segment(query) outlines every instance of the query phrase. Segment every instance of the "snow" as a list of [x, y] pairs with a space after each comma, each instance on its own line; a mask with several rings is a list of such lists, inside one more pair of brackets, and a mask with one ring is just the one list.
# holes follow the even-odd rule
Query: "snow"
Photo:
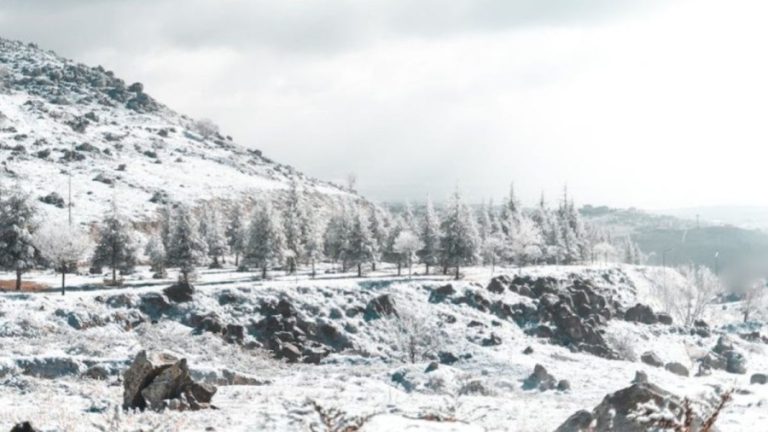
[[[267, 350], [230, 345], [211, 333], [197, 334], [174, 318], [143, 324], [128, 330], [116, 322], [76, 331], [57, 310], [105, 316], [125, 309], [106, 306], [102, 300], [119, 293], [134, 296], [161, 290], [177, 277], [173, 271], [167, 280], [151, 280], [149, 269], [141, 267], [138, 273], [127, 278], [125, 288], [100, 289], [101, 276], [75, 275], [68, 278], [73, 287], [64, 297], [56, 292], [0, 294], [0, 388], [0, 430], [10, 428], [15, 421], [30, 420], [42, 430], [203, 431], [207, 429], [240, 431], [261, 430], [291, 431], [324, 430], [321, 425], [333, 417], [338, 424], [361, 425], [363, 431], [421, 430], [436, 431], [470, 431], [485, 430], [552, 431], [577, 409], [592, 409], [606, 394], [629, 385], [637, 369], [646, 372], [652, 382], [681, 397], [689, 397], [705, 408], [715, 401], [717, 389], [739, 389], [717, 423], [723, 431], [745, 430], [768, 419], [762, 407], [768, 397], [767, 386], [748, 385], [750, 373], [768, 371], [767, 346], [733, 337], [735, 345], [748, 356], [748, 375], [733, 375], [719, 370], [705, 377], [681, 377], [633, 360], [609, 360], [567, 349], [525, 334], [516, 324], [462, 304], [428, 302], [430, 289], [452, 282], [457, 291], [476, 290], [487, 297], [513, 303], [527, 300], [512, 292], [493, 294], [484, 289], [491, 275], [489, 268], [467, 268], [464, 281], [455, 282], [441, 276], [392, 277], [394, 269], [386, 267], [360, 280], [352, 274], [324, 274], [318, 279], [277, 274], [271, 281], [260, 281], [257, 274], [236, 272], [230, 268], [200, 272], [194, 302], [180, 306], [181, 310], [213, 311], [228, 322], [246, 323], [260, 319], [259, 305], [262, 300], [286, 298], [305, 316], [346, 328], [355, 348], [328, 356], [321, 365], [290, 364], [273, 359]], [[224, 369], [258, 379], [257, 385], [221, 385], [213, 401], [219, 410], [194, 412], [134, 413], [121, 411], [122, 389], [115, 376], [104, 382], [69, 375], [50, 380], [21, 374], [16, 360], [46, 357], [67, 358], [85, 365], [96, 363], [122, 370], [140, 349], [169, 350], [187, 358], [196, 376], [221, 376]], [[472, 356], [426, 374], [427, 360], [407, 364], [397, 347], [398, 335], [391, 319], [364, 321], [360, 316], [331, 318], [330, 310], [364, 306], [368, 300], [385, 292], [394, 298], [398, 313], [436, 324], [441, 350]], [[679, 361], [695, 372], [693, 359], [713, 347], [718, 334], [705, 338], [670, 331], [668, 327], [610, 320], [605, 335], [629, 340], [637, 355], [652, 349], [666, 362]], [[498, 273], [565, 278], [575, 275], [623, 291], [624, 303], [631, 305], [653, 292], [655, 270], [633, 266], [539, 266], [519, 269], [503, 267]], [[555, 378], [570, 380], [572, 391], [523, 391], [520, 384], [540, 362]], [[51, 272], [27, 274], [25, 279], [57, 287], [58, 277]], [[503, 344], [486, 348], [470, 340], [492, 332], [501, 338]], [[245, 303], [220, 305], [217, 296], [225, 290], [242, 295]], [[720, 327], [738, 320], [739, 314], [712, 314], [711, 324]], [[443, 316], [452, 315], [457, 322], [446, 325]], [[405, 376], [400, 382], [393, 381], [393, 375]], [[483, 326], [467, 326], [473, 319]], [[530, 345], [533, 354], [521, 354]]]

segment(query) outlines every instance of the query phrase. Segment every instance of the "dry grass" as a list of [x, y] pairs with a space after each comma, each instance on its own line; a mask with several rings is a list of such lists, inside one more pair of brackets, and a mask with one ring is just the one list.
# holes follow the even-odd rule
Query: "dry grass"
[[[37, 292], [44, 291], [50, 289], [48, 285], [32, 282], [22, 281], [21, 288], [21, 292]], [[16, 280], [0, 280], [0, 291], [15, 291], [16, 287]]]

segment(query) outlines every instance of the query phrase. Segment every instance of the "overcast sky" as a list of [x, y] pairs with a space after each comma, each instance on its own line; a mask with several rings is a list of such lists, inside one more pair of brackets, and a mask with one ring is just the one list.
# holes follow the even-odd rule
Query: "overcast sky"
[[669, 0], [450, 0], [286, 1], [236, 0], [3, 0], [0, 4], [0, 36], [31, 41], [79, 61], [112, 69], [127, 81], [142, 81], [149, 93], [178, 111], [197, 117], [209, 117], [240, 142], [317, 177], [340, 180], [356, 172], [362, 192], [376, 200], [443, 198], [457, 185], [474, 201], [502, 198], [512, 180], [525, 203], [533, 203], [542, 191], [553, 200], [566, 182], [579, 203], [662, 208], [723, 204], [768, 205], [768, 158], [768, 59], [766, 52], [768, 5], [763, 1]]

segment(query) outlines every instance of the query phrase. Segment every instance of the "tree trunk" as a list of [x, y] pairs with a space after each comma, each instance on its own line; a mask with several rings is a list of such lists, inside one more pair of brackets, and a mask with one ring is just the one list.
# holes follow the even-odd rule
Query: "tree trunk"
[[447, 275], [448, 271], [448, 267], [449, 266], [445, 265], [444, 264], [442, 274], [445, 275]]
[[376, 269], [376, 262], [374, 262], [376, 261], [372, 262], [372, 271], [374, 271], [375, 273]]
[[294, 274], [296, 271], [296, 258], [292, 257], [290, 258], [289, 267], [289, 272], [290, 274]]
[[460, 266], [457, 262], [455, 273], [455, 280], [459, 280], [460, 276]]
[[358, 277], [362, 277], [362, 264], [360, 263], [357, 264], [357, 269]]
[[401, 276], [401, 263], [402, 262], [398, 261], [397, 266], [397, 275], [400, 276]]
[[65, 295], [65, 277], [66, 271], [64, 270], [62, 271], [61, 280], [61, 294], [64, 295]]
[[[115, 266], [114, 268], [114, 264], [113, 262], [112, 273], [112, 280], [113, 286], [116, 286], [116, 276], [117, 270]], [[186, 280], [186, 275], [185, 278]]]
[[409, 280], [412, 276], [412, 263], [410, 259], [408, 261], [408, 272]]
[[311, 263], [311, 268], [312, 266], [311, 273], [311, 277], [313, 280], [316, 276], [315, 265], [315, 260], [316, 259], [312, 258]]
[[262, 279], [266, 279], [267, 277], [267, 267], [265, 264], [262, 268]]
[[16, 290], [19, 291], [21, 290], [22, 272], [20, 269], [17, 269], [16, 272]]
[[236, 252], [235, 255], [235, 266], [236, 268], [239, 267], [239, 253]]
[[430, 267], [428, 263], [425, 263], [425, 274], [428, 275], [429, 275], [429, 269]]

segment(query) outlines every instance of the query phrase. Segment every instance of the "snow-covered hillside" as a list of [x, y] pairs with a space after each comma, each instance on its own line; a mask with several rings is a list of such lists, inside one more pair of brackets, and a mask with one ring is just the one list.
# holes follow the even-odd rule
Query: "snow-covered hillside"
[[[390, 277], [381, 272], [364, 279], [328, 274], [314, 281], [302, 276], [283, 276], [263, 283], [256, 275], [224, 269], [203, 271], [190, 302], [175, 302], [162, 292], [172, 281], [152, 281], [146, 271], [132, 275], [123, 289], [88, 289], [99, 281], [85, 275], [71, 279], [82, 288], [67, 293], [7, 294], [0, 296], [0, 431], [27, 419], [44, 431], [141, 431], [277, 430], [282, 431], [553, 431], [579, 409], [591, 417], [610, 411], [588, 413], [610, 394], [644, 378], [668, 392], [658, 407], [646, 399], [634, 407], [646, 415], [670, 415], [683, 396], [692, 399], [695, 412], [706, 416], [726, 389], [737, 390], [717, 423], [721, 431], [747, 430], [768, 420], [763, 406], [768, 398], [768, 386], [749, 383], [752, 374], [768, 372], [768, 350], [758, 328], [738, 326], [738, 303], [712, 306], [706, 316], [709, 326], [684, 327], [655, 308], [658, 289], [674, 272], [635, 266], [509, 268], [491, 280], [488, 268], [468, 269], [466, 279], [457, 282], [441, 276]], [[212, 402], [218, 409], [201, 411], [123, 412], [121, 376], [140, 350], [168, 350], [188, 360], [194, 378], [219, 385]], [[715, 352], [738, 352], [747, 373], [732, 373], [718, 367]], [[32, 274], [33, 281], [55, 284], [54, 274]], [[656, 387], [638, 382], [632, 389], [643, 392]], [[538, 364], [547, 372], [530, 377]]]
[[30, 44], [0, 39], [0, 184], [5, 187], [22, 188], [47, 203], [41, 206], [48, 214], [63, 216], [70, 172], [72, 176], [73, 213], [78, 221], [90, 222], [100, 217], [114, 198], [121, 203], [121, 212], [134, 220], [144, 220], [154, 215], [157, 204], [171, 199], [190, 203], [201, 200], [231, 199], [285, 189], [292, 178], [298, 179], [302, 187], [322, 201], [348, 198], [353, 196], [340, 187], [304, 176], [291, 167], [270, 160], [253, 147], [240, 145], [208, 123], [196, 121], [178, 113], [154, 100], [140, 83], [128, 84], [101, 67], [89, 67], [70, 61]]

